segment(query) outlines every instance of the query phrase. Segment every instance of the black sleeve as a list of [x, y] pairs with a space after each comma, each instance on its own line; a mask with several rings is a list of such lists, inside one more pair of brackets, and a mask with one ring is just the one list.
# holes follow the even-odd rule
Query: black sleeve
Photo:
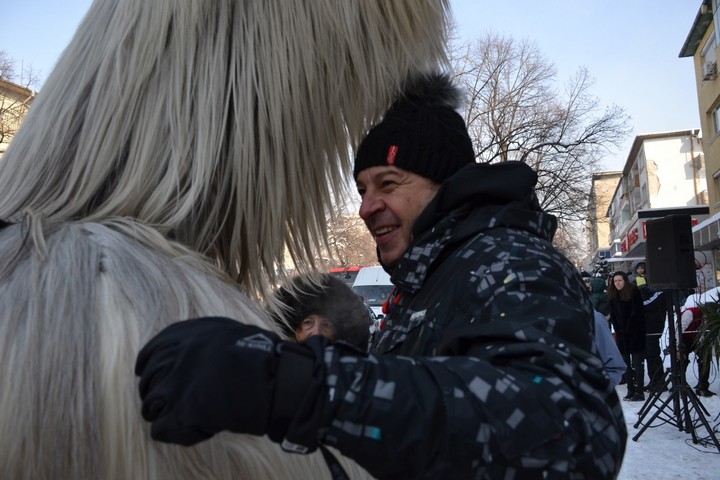
[[[608, 412], [607, 400], [597, 390], [597, 385], [607, 382], [601, 374], [602, 366], [590, 356], [587, 362], [578, 363], [569, 350], [559, 351], [546, 344], [534, 343], [512, 346], [487, 346], [482, 356], [412, 358], [387, 355], [383, 357], [347, 355], [330, 346], [325, 356], [329, 373], [330, 427], [322, 440], [355, 460], [377, 478], [446, 478], [450, 471], [454, 478], [472, 478], [480, 471], [503, 473], [508, 466], [524, 471], [551, 469], [559, 463], [574, 466], [582, 462], [583, 455], [597, 455], [611, 462], [619, 460], [617, 453], [622, 427], [603, 420], [606, 427], [599, 435], [586, 427], [590, 419], [598, 420], [597, 412]], [[589, 383], [594, 371], [597, 375], [594, 386]]]

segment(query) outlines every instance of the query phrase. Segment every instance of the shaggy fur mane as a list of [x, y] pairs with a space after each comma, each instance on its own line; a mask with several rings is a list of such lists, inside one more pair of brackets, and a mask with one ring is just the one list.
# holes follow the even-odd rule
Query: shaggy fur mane
[[328, 185], [340, 185], [349, 166], [348, 150], [385, 110], [406, 76], [445, 61], [443, 47], [447, 0], [352, 1], [320, 0], [290, 3], [281, 0], [251, 1], [96, 0], [48, 79], [3, 160], [0, 179], [0, 218], [18, 221], [27, 209], [51, 219], [92, 220], [116, 216], [132, 217], [210, 258], [247, 289], [266, 293], [281, 265], [285, 248], [298, 266], [312, 266], [312, 246], [324, 243], [325, 221], [331, 194]]
[[[259, 478], [297, 479], [298, 472], [328, 472], [321, 455], [289, 455], [264, 437], [223, 434], [190, 448], [150, 441], [147, 424], [141, 420], [133, 366], [138, 350], [156, 331], [180, 319], [215, 314], [239, 319], [246, 323], [274, 329], [265, 314], [239, 290], [233, 281], [209, 265], [203, 258], [179, 244], [158, 238], [158, 232], [128, 220], [114, 218], [105, 223], [65, 222], [52, 226], [34, 218], [0, 231], [0, 258], [11, 260], [0, 267], [0, 296], [3, 300], [0, 325], [0, 479], [140, 479]], [[367, 474], [351, 461], [340, 458], [352, 478], [365, 478]]]
[[[301, 269], [313, 268], [312, 251], [323, 243], [332, 185], [340, 185], [349, 166], [348, 151], [387, 108], [407, 76], [443, 65], [447, 0], [95, 0], [38, 96], [0, 165], [0, 479], [131, 479], [328, 478], [328, 470], [320, 455], [290, 455], [264, 437], [222, 434], [189, 449], [152, 441], [142, 418], [133, 367], [139, 347], [168, 324], [188, 318], [219, 315], [278, 330], [252, 299], [267, 297], [281, 275], [285, 250]], [[350, 460], [340, 458], [352, 479], [367, 475]]]

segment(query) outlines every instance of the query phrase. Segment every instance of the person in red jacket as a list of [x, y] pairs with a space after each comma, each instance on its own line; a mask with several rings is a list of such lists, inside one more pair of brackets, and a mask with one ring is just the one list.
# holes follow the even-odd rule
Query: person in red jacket
[[[681, 317], [682, 335], [679, 336], [679, 354], [682, 355], [686, 371], [689, 361], [689, 353], [695, 351], [695, 340], [701, 327], [703, 319], [703, 310], [698, 306], [685, 308], [681, 313]], [[695, 387], [695, 391], [697, 395], [705, 397], [710, 397], [716, 394], [709, 390], [709, 366], [703, 361], [701, 357], [696, 355], [698, 371], [698, 382]]]

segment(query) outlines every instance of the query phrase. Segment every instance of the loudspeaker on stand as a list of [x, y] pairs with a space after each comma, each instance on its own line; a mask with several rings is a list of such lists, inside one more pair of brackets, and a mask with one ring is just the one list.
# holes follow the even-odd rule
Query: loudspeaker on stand
[[647, 237], [646, 242], [647, 251], [646, 255], [647, 273], [646, 273], [648, 285], [659, 290], [671, 289], [676, 290], [694, 289], [697, 285], [695, 267], [694, 250], [690, 215], [669, 215], [664, 217], [646, 221], [646, 228]]

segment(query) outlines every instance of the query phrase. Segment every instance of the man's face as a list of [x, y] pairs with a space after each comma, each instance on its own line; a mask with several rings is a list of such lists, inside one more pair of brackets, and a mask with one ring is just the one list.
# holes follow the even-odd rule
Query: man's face
[[420, 214], [437, 193], [439, 185], [424, 177], [393, 166], [375, 166], [361, 171], [356, 180], [357, 189], [362, 201], [359, 213], [376, 242], [383, 263], [389, 265], [397, 261], [408, 248], [412, 241], [412, 227]]

